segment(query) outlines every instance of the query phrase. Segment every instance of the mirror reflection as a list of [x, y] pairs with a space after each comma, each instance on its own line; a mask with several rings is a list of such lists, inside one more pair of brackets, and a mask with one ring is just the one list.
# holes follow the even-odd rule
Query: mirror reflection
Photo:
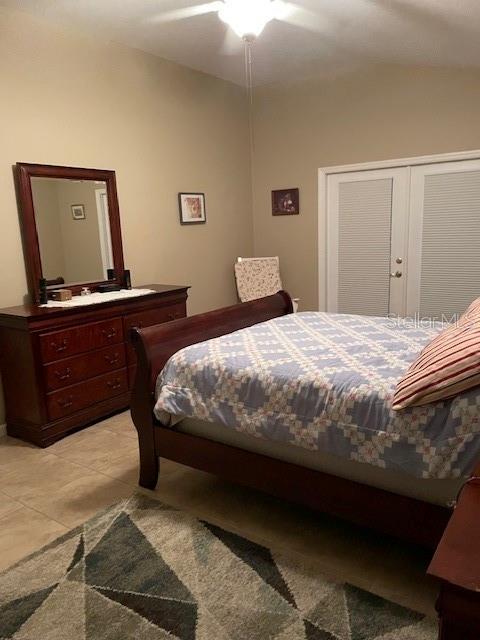
[[56, 178], [32, 177], [31, 184], [42, 267], [42, 273], [49, 286], [108, 280], [107, 269], [113, 268], [113, 262], [108, 209], [107, 187], [105, 182]]

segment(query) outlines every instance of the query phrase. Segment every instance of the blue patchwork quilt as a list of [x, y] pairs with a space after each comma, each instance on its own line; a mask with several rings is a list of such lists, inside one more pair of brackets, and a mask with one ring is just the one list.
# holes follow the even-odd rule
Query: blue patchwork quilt
[[320, 450], [346, 458], [427, 478], [455, 478], [468, 475], [480, 457], [480, 390], [474, 389], [451, 400], [394, 412], [391, 403], [396, 383], [420, 351], [442, 328], [421, 328], [386, 318], [309, 312], [288, 315], [185, 348], [171, 357], [157, 380], [155, 415], [164, 425], [172, 425], [185, 416], [222, 424], [226, 427], [260, 438], [282, 442], [312, 450]]

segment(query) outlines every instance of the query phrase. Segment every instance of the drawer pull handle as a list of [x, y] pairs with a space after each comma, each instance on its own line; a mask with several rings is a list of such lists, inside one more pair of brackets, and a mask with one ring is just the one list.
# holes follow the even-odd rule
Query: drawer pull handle
[[56, 342], [51, 342], [50, 344], [51, 348], [55, 350], [58, 353], [62, 352], [66, 350], [68, 346], [68, 341], [64, 338], [61, 343], [57, 344]]
[[116, 353], [112, 356], [108, 355], [108, 354], [104, 356], [105, 361], [110, 365], [114, 365], [118, 363], [119, 361], [119, 355], [120, 354]]
[[176, 312], [174, 313], [170, 313], [168, 314], [168, 318], [169, 320], [173, 320], [178, 319], [182, 317], [182, 315], [180, 312]]
[[114, 380], [116, 381], [107, 381], [107, 385], [110, 389], [115, 390], [120, 389], [122, 385], [119, 379]]
[[106, 330], [107, 329], [102, 330], [102, 334], [109, 340], [113, 338], [117, 335], [117, 330], [114, 328], [110, 328], [112, 329]]
[[73, 404], [73, 396], [67, 396], [69, 397], [58, 399], [57, 401], [60, 406], [65, 409], [71, 407]]
[[67, 368], [63, 373], [59, 371], [54, 371], [55, 375], [59, 381], [63, 381], [68, 379], [72, 376], [71, 375], [72, 372], [70, 368]]

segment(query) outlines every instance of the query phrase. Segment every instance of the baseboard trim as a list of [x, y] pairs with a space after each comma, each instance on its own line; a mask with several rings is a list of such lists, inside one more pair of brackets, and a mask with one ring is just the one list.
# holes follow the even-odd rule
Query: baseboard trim
[[6, 431], [6, 424], [0, 424], [0, 437], [5, 436], [7, 432]]

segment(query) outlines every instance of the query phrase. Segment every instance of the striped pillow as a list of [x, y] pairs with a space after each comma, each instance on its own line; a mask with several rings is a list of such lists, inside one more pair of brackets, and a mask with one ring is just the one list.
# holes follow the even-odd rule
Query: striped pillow
[[457, 325], [452, 325], [438, 335], [426, 346], [398, 384], [393, 399], [393, 409], [398, 410], [413, 406], [418, 406], [441, 400], [445, 400], [480, 384], [480, 323], [468, 320], [464, 323], [461, 322]]
[[461, 316], [458, 321], [458, 324], [464, 324], [473, 322], [480, 319], [480, 298], [478, 298], [472, 302], [466, 310]]

